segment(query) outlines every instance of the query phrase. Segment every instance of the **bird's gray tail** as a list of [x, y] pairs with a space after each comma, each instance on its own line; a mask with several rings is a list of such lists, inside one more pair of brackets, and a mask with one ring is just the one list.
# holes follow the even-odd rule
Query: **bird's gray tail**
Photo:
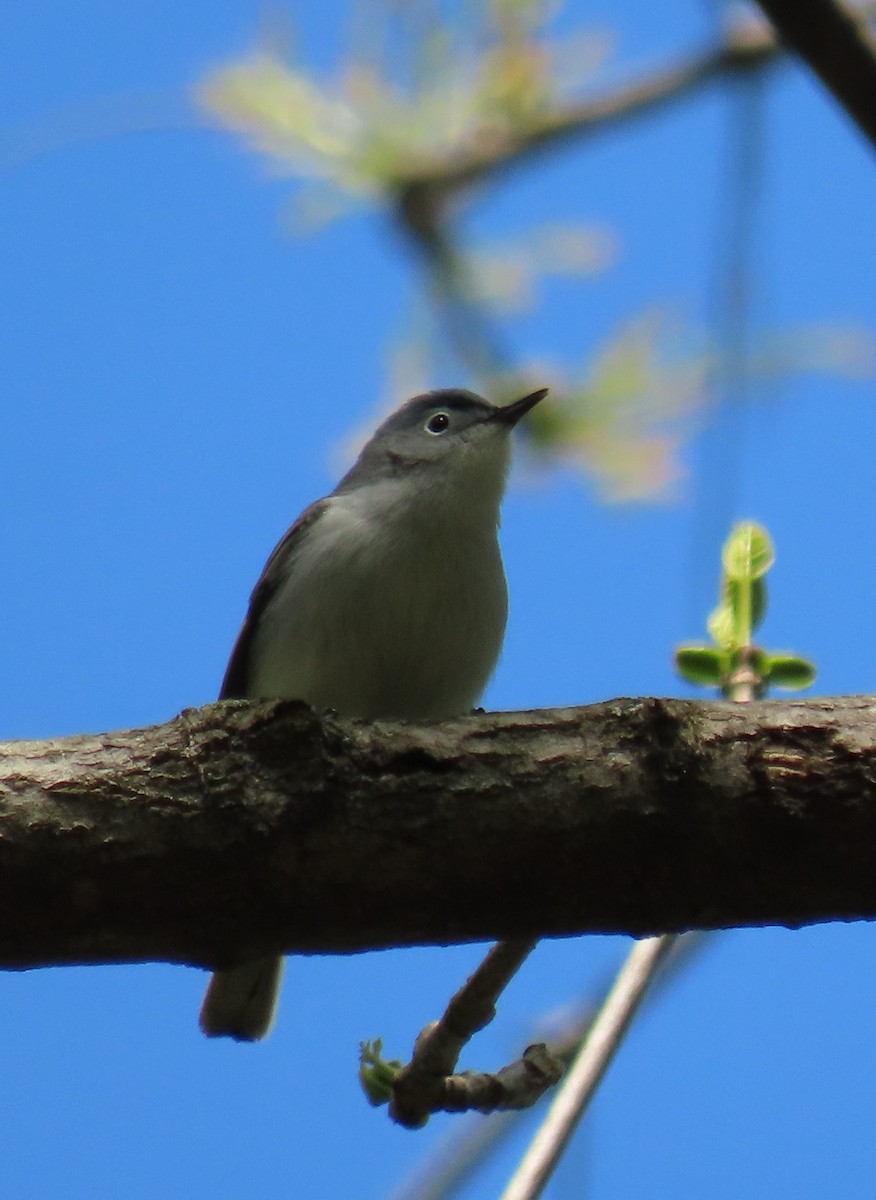
[[271, 1029], [275, 1017], [284, 961], [282, 957], [267, 957], [214, 973], [207, 989], [200, 1013], [200, 1027], [207, 1037], [227, 1036], [242, 1041], [254, 1041], [265, 1037]]

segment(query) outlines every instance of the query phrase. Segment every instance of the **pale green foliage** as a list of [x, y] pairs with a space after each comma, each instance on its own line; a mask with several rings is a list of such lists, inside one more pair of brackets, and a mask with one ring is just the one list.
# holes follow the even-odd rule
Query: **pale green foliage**
[[580, 377], [568, 376], [559, 382], [550, 370], [541, 374], [563, 397], [563, 404], [545, 405], [542, 413], [534, 412], [530, 422], [533, 445], [562, 458], [585, 465], [609, 499], [631, 501], [666, 492], [680, 479], [678, 452], [683, 439], [683, 421], [701, 403], [710, 365], [706, 356], [670, 351], [669, 321], [663, 313], [651, 312], [632, 320], [583, 369]]
[[[683, 475], [682, 451], [695, 412], [707, 401], [711, 380], [720, 374], [720, 357], [700, 339], [676, 337], [667, 316], [656, 309], [631, 317], [600, 352], [592, 353], [587, 330], [588, 363], [582, 367], [573, 346], [571, 364], [546, 363], [533, 354], [522, 364], [495, 360], [506, 338], [492, 327], [499, 318], [536, 306], [551, 276], [588, 277], [608, 268], [617, 256], [616, 238], [603, 227], [575, 222], [534, 226], [501, 246], [463, 247], [454, 214], [467, 186], [452, 181], [471, 159], [501, 162], [528, 138], [569, 126], [583, 87], [610, 52], [611, 40], [603, 33], [578, 32], [552, 39], [549, 26], [563, 0], [412, 0], [402, 5], [367, 2], [353, 12], [351, 53], [333, 78], [320, 78], [277, 39], [214, 71], [196, 90], [200, 105], [279, 170], [309, 185], [296, 191], [289, 225], [308, 230], [361, 204], [383, 209], [402, 224], [409, 218], [401, 202], [407, 187], [427, 181], [433, 189], [424, 205], [447, 245], [428, 249], [430, 318], [416, 301], [405, 305], [408, 324], [388, 406], [448, 375], [446, 345], [453, 345], [452, 374], [458, 377], [460, 363], [476, 388], [499, 400], [548, 384], [553, 398], [527, 421], [526, 435], [534, 449], [585, 467], [604, 496], [614, 501], [640, 501], [671, 493]], [[815, 326], [759, 337], [742, 368], [750, 378], [769, 379], [802, 370], [865, 371], [872, 367], [872, 342], [856, 331]], [[734, 637], [725, 612], [712, 618], [720, 645]], [[440, 370], [434, 370], [432, 343], [441, 344]]]
[[720, 603], [707, 620], [707, 628], [714, 641], [723, 649], [731, 651], [752, 645], [753, 633], [759, 626], [766, 612], [767, 603], [765, 575], [774, 563], [775, 555], [769, 535], [763, 528], [752, 522], [743, 522], [735, 527], [723, 548], [722, 555], [723, 570]]
[[523, 312], [535, 304], [538, 285], [548, 276], [591, 277], [611, 266], [616, 258], [617, 239], [610, 230], [602, 227], [552, 223], [535, 227], [514, 240], [476, 248], [467, 255], [467, 265], [474, 299], [504, 312]]
[[676, 667], [684, 679], [699, 686], [718, 687], [725, 695], [732, 696], [734, 685], [742, 680], [757, 695], [763, 695], [771, 685], [794, 691], [805, 688], [814, 682], [816, 672], [813, 663], [796, 655], [768, 652], [753, 643], [753, 635], [765, 615], [767, 606], [766, 575], [776, 559], [768, 531], [753, 522], [743, 522], [735, 526], [722, 550], [722, 571], [719, 604], [710, 615], [707, 623], [714, 645], [692, 644], [680, 647], [675, 655]]
[[[213, 72], [197, 89], [200, 104], [227, 127], [234, 129], [284, 171], [329, 182], [356, 195], [378, 197], [401, 178], [490, 139], [515, 136], [542, 120], [593, 65], [594, 55], [579, 60], [577, 74], [571, 78], [567, 59], [562, 70], [554, 69], [559, 50], [542, 34], [549, 7], [543, 0], [496, 1], [469, 6], [454, 16], [443, 14], [438, 6], [420, 5], [433, 19], [408, 22], [393, 42], [394, 57], [386, 48], [389, 38], [371, 37], [368, 58], [355, 53], [334, 81], [317, 81], [305, 65], [265, 47]], [[388, 21], [378, 8], [371, 13], [373, 22]], [[405, 62], [398, 63], [400, 44]]]
[[810, 372], [827, 372], [833, 374], [843, 374], [853, 378], [869, 378], [874, 372], [874, 343], [870, 333], [853, 327], [833, 326], [826, 324], [813, 324], [763, 335], [752, 349], [748, 366], [749, 373], [759, 380], [776, 380], [787, 379], [789, 375]]
[[769, 675], [770, 681], [773, 685], [789, 690], [799, 690], [809, 687], [814, 683], [816, 676], [816, 667], [809, 661], [795, 656], [778, 654], [769, 657]]
[[750, 583], [762, 578], [775, 562], [775, 555], [771, 540], [766, 530], [753, 522], [745, 522], [736, 526], [724, 546], [722, 552], [722, 565], [728, 579], [740, 583]]
[[360, 1083], [370, 1104], [376, 1108], [388, 1103], [392, 1095], [392, 1086], [403, 1066], [401, 1060], [387, 1060], [382, 1057], [383, 1041], [379, 1038], [373, 1041], [360, 1043], [360, 1058], [359, 1075]]

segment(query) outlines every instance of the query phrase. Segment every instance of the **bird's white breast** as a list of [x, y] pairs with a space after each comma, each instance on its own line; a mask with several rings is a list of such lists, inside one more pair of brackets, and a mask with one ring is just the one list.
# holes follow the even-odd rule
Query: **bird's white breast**
[[292, 555], [289, 572], [266, 606], [252, 647], [250, 694], [265, 697], [290, 696], [349, 715], [368, 717], [437, 718], [466, 713], [477, 703], [500, 654], [507, 612], [507, 595], [497, 538], [497, 505], [485, 516], [462, 503], [455, 513], [439, 507], [443, 518], [437, 521], [435, 504], [402, 504], [390, 481], [384, 487], [334, 496]]

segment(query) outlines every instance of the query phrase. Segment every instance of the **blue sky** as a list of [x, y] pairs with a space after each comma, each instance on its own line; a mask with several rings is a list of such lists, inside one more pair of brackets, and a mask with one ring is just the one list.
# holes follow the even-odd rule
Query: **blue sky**
[[[413, 269], [379, 213], [357, 213], [304, 240], [284, 233], [281, 216], [293, 187], [195, 114], [186, 90], [211, 67], [248, 48], [261, 16], [256, 3], [112, 5], [12, 1], [0, 17], [0, 282], [3, 299], [0, 554], [0, 737], [38, 737], [156, 723], [215, 696], [249, 591], [274, 540], [303, 506], [333, 485], [343, 438], [375, 417], [417, 284]], [[477, 947], [293, 961], [275, 1034], [258, 1048], [208, 1044], [195, 1025], [204, 974], [160, 965], [40, 971], [0, 976], [1, 1191], [10, 1198], [383, 1197], [454, 1122], [441, 1118], [414, 1136], [365, 1106], [354, 1077], [358, 1041], [378, 1034], [401, 1056], [480, 956]], [[649, 507], [606, 508], [587, 478], [568, 469], [519, 472], [504, 510], [503, 542], [513, 605], [504, 656], [485, 702], [500, 709], [583, 703], [621, 694], [690, 694], [671, 672], [672, 647], [700, 635], [715, 589], [718, 545], [733, 518], [753, 517], [769, 525], [779, 551], [764, 642], [815, 658], [822, 693], [873, 691], [873, 381], [819, 373], [756, 386], [748, 406], [717, 415], [685, 449], [686, 479], [672, 501]], [[876, 1062], [873, 931], [865, 924], [721, 935], [639, 1021], [550, 1194], [613, 1197], [872, 1196]], [[479, 203], [470, 225], [483, 236], [512, 237], [537, 218], [610, 224], [620, 244], [617, 266], [591, 282], [549, 284], [541, 308], [512, 325], [523, 354], [576, 362], [596, 352], [629, 316], [660, 305], [700, 332], [712, 316], [728, 190], [729, 96], [718, 91], [518, 173]], [[871, 150], [799, 68], [774, 75], [762, 106], [764, 161], [754, 213], [752, 322], [756, 331], [826, 324], [875, 332], [876, 172]], [[544, 944], [509, 991], [497, 1022], [471, 1046], [465, 1065], [497, 1066], [515, 1053], [532, 1017], [586, 993], [624, 953], [622, 940], [590, 938]], [[562, 21], [616, 29], [618, 56], [603, 81], [701, 43], [708, 30], [708, 6], [680, 0], [658, 6], [574, 4]], [[338, 2], [293, 13], [306, 59], [327, 70], [342, 51], [346, 6]], [[520, 1146], [471, 1183], [467, 1196], [494, 1197]], [[117, 132], [145, 113], [150, 132]]]

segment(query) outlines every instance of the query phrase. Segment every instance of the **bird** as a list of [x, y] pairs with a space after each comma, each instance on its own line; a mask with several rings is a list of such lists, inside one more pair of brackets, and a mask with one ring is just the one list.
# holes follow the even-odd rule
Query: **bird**
[[[500, 511], [511, 460], [511, 430], [548, 392], [545, 387], [501, 406], [465, 389], [436, 389], [409, 399], [379, 426], [334, 490], [306, 508], [277, 544], [255, 586], [221, 686], [220, 699], [294, 699], [353, 718], [445, 719], [470, 713], [480, 698], [500, 656], [507, 618], [507, 588], [498, 540]], [[267, 1036], [274, 1022], [285, 960], [273, 955], [215, 971], [201, 1007], [200, 1026], [205, 1035], [254, 1042]]]

